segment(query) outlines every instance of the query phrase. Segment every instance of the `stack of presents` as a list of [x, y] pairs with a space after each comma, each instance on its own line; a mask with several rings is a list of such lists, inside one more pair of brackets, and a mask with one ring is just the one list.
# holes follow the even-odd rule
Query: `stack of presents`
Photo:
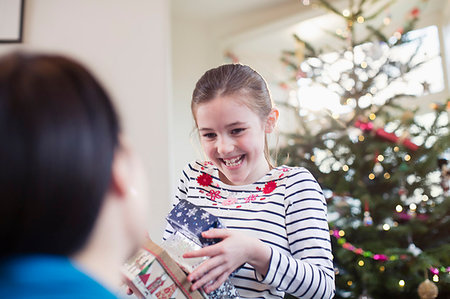
[[202, 238], [201, 233], [212, 228], [225, 228], [218, 218], [193, 204], [185, 200], [181, 200], [168, 215], [167, 220], [174, 229], [174, 233], [159, 246], [150, 240], [146, 242], [145, 246], [136, 253], [124, 266], [124, 273], [127, 279], [127, 283], [137, 297], [141, 298], [176, 299], [191, 299], [239, 298], [237, 291], [228, 278], [217, 290], [207, 294], [201, 290], [190, 292], [191, 283], [187, 279], [187, 275], [208, 257], [186, 259], [182, 257], [184, 253], [217, 243], [221, 240]]

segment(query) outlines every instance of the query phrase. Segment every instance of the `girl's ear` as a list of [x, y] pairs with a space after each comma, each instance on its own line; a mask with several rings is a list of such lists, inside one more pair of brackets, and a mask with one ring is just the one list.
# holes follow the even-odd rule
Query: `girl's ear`
[[274, 107], [269, 114], [265, 125], [265, 133], [272, 133], [276, 126], [277, 121], [279, 116], [279, 111], [278, 109]]

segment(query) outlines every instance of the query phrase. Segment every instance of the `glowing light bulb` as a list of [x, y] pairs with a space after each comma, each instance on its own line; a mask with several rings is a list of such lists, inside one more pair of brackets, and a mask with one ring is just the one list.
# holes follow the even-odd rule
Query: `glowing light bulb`
[[422, 201], [426, 202], [427, 200], [428, 202], [429, 197], [426, 195], [422, 195]]
[[360, 16], [357, 18], [357, 22], [361, 24], [362, 23], [365, 21], [364, 17]]
[[380, 155], [377, 156], [377, 160], [380, 162], [382, 162], [384, 160], [384, 156], [380, 154]]
[[399, 213], [403, 211], [403, 207], [401, 205], [397, 205], [396, 207], [396, 211]]
[[379, 268], [380, 272], [384, 272], [385, 271], [385, 267], [384, 266], [380, 266]]
[[347, 285], [350, 286], [354, 283], [350, 280], [348, 282], [347, 280]]
[[404, 156], [404, 160], [406, 161], [410, 161], [411, 157], [409, 154], [407, 154]]
[[345, 232], [342, 230], [341, 229], [338, 233], [340, 237], [341, 237], [345, 236]]
[[391, 175], [390, 174], [386, 172], [385, 174], [384, 172], [384, 178], [387, 179], [385, 180], [390, 179]]
[[364, 261], [363, 260], [359, 260], [358, 263], [359, 266], [362, 267], [364, 266]]
[[362, 63], [361, 61], [361, 66], [363, 69], [367, 68], [368, 65], [367, 62], [363, 61]]
[[409, 207], [411, 211], [415, 211], [417, 208], [416, 204], [412, 203], [409, 205]]
[[399, 147], [397, 146], [395, 146], [393, 150], [395, 151], [393, 152], [398, 152], [399, 151]]
[[315, 162], [315, 157], [313, 154], [310, 159], [312, 162]]
[[439, 276], [435, 274], [434, 276], [433, 274], [433, 278], [432, 278], [434, 282], [439, 282]]
[[358, 138], [358, 139], [360, 142], [364, 141], [365, 137], [363, 135], [359, 135]]
[[390, 225], [386, 223], [383, 225], [383, 230], [387, 231], [390, 230]]
[[376, 116], [374, 113], [372, 113], [369, 115], [369, 119], [371, 120], [375, 120]]
[[403, 288], [405, 285], [405, 281], [403, 280], [401, 280], [398, 282], [399, 286]]
[[350, 11], [348, 9], [344, 9], [346, 10], [343, 10], [342, 14], [345, 18], [346, 17], [350, 16]]
[[345, 165], [342, 167], [343, 171], [347, 172], [349, 170], [349, 166], [347, 165]]
[[372, 173], [370, 173], [368, 177], [369, 177], [370, 180], [373, 180], [375, 177], [376, 176]]

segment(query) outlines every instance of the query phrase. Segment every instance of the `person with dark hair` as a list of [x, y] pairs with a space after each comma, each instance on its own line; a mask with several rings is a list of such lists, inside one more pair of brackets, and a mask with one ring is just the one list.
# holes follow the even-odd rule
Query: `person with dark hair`
[[120, 269], [123, 263], [144, 242], [149, 204], [144, 176], [139, 163], [121, 135], [119, 120], [109, 96], [101, 85], [87, 69], [71, 59], [55, 55], [12, 53], [0, 59], [0, 164], [0, 298], [113, 298], [122, 281]]
[[[191, 110], [199, 135], [201, 146], [208, 160], [189, 163], [182, 172], [174, 202], [184, 199], [189, 201], [220, 218], [227, 229], [212, 229], [201, 233], [204, 238], [223, 239], [216, 244], [184, 254], [184, 258], [209, 257], [188, 276], [194, 290], [202, 288], [208, 293], [216, 289], [234, 272], [230, 279], [243, 298], [283, 298], [287, 293], [302, 298], [332, 298], [335, 291], [333, 261], [328, 224], [326, 202], [319, 184], [307, 169], [302, 167], [274, 166], [270, 159], [266, 136], [273, 132], [279, 116], [278, 110], [273, 104], [267, 84], [260, 74], [248, 66], [237, 64], [227, 64], [209, 70], [197, 81], [191, 101]], [[166, 240], [175, 229], [168, 224], [164, 236]]]

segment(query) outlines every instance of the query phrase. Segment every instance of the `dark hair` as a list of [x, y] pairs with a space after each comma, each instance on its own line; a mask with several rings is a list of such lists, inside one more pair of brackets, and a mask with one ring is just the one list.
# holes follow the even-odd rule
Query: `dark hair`
[[[273, 107], [270, 93], [264, 78], [257, 72], [247, 65], [237, 64], [225, 64], [207, 71], [197, 82], [192, 97], [191, 110], [196, 123], [196, 118], [195, 112], [198, 105], [208, 102], [218, 97], [237, 95], [244, 95], [241, 101], [259, 116], [262, 122], [265, 122]], [[266, 137], [264, 152], [267, 162], [271, 165], [269, 151]]]
[[0, 59], [0, 139], [3, 143], [0, 147], [0, 238], [2, 242], [0, 249], [0, 257], [24, 253], [45, 253], [67, 255], [71, 254], [82, 248], [91, 232], [110, 183], [113, 157], [117, 146], [120, 127], [118, 117], [109, 96], [88, 70], [75, 61], [61, 56], [13, 53]]

